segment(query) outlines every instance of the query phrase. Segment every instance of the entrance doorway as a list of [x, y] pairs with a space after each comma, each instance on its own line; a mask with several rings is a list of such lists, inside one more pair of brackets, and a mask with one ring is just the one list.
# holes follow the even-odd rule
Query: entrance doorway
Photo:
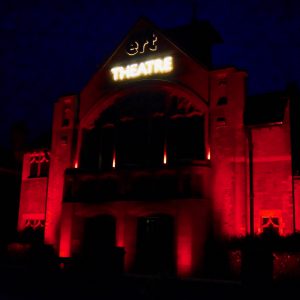
[[138, 272], [146, 274], [173, 274], [175, 271], [174, 239], [174, 222], [173, 217], [166, 215], [153, 215], [149, 216], [138, 218], [137, 231], [137, 243], [136, 266]]

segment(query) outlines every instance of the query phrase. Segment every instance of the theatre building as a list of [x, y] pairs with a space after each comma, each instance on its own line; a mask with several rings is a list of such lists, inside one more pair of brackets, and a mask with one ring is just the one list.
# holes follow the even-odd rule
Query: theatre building
[[117, 248], [124, 248], [124, 267], [126, 272], [158, 273], [164, 272], [185, 276], [191, 276], [201, 271], [205, 263], [207, 241], [211, 235], [220, 240], [260, 233], [271, 229], [279, 235], [289, 235], [300, 229], [299, 200], [299, 185], [297, 177], [293, 178], [292, 170], [289, 98], [278, 94], [251, 98], [246, 96], [246, 72], [235, 68], [213, 69], [211, 62], [211, 47], [221, 41], [220, 35], [206, 22], [194, 21], [188, 25], [171, 30], [162, 31], [143, 18], [133, 28], [120, 45], [92, 77], [80, 94], [61, 97], [54, 105], [51, 149], [41, 149], [24, 155], [18, 227], [20, 233], [29, 228], [43, 233], [45, 243], [53, 246], [61, 258], [84, 256], [95, 257], [111, 253]]

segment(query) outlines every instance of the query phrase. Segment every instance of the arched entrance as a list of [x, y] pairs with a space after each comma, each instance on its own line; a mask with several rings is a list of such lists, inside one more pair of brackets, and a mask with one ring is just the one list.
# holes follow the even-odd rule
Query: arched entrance
[[174, 239], [174, 221], [172, 216], [160, 214], [158, 215], [152, 215], [139, 218], [137, 224], [137, 233], [136, 256], [136, 271], [140, 273], [149, 274], [173, 274], [175, 271]]

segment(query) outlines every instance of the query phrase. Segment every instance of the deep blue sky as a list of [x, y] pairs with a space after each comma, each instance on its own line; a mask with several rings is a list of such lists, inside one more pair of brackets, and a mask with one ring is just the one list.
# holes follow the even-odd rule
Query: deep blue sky
[[[148, 16], [158, 27], [167, 28], [187, 23], [191, 20], [192, 10], [192, 1], [186, 0], [111, 0], [107, 1], [69, 0], [53, 0], [49, 1], [27, 0], [21, 1], [11, 0], [0, 3], [0, 100], [0, 134], [4, 143], [7, 138], [8, 129], [14, 121], [22, 119], [27, 121], [31, 130], [36, 134], [51, 126], [52, 109], [54, 101], [61, 95], [68, 93], [78, 93], [103, 61], [108, 57], [140, 16]], [[269, 91], [284, 89], [288, 82], [295, 81], [300, 85], [300, 1], [294, 0], [209, 0], [203, 1], [197, 0], [197, 15], [199, 19], [207, 19], [219, 31], [225, 43], [214, 48], [214, 63], [216, 67], [232, 65], [247, 70], [249, 74], [248, 83], [248, 93], [252, 94]]]

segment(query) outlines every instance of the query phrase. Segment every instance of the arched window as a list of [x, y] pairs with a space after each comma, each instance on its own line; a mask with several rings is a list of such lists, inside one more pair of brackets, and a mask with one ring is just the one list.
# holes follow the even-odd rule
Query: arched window
[[49, 172], [49, 161], [43, 161], [42, 163], [41, 161], [40, 168], [40, 177], [47, 177]]
[[222, 106], [227, 104], [228, 102], [227, 97], [223, 96], [224, 97], [220, 97], [217, 102], [217, 106]]
[[33, 178], [38, 177], [38, 162], [36, 161], [32, 161], [30, 164], [30, 173], [29, 177]]
[[147, 119], [143, 118], [137, 119], [131, 119], [122, 121], [118, 124], [117, 141], [117, 146], [116, 150], [117, 156], [117, 161], [119, 166], [129, 167], [138, 166], [143, 166], [147, 165], [148, 155], [148, 136], [149, 136]]
[[119, 100], [112, 106], [105, 110], [95, 123], [93, 129], [87, 130], [84, 134], [80, 166], [88, 168], [98, 168], [105, 170], [115, 168], [125, 168], [158, 167], [169, 163], [173, 164], [205, 159], [204, 117], [203, 112], [197, 109], [188, 98], [172, 96], [158, 92], [151, 92], [147, 93], [138, 93], [124, 97]]
[[175, 164], [180, 162], [196, 160], [201, 160], [205, 159], [204, 131], [204, 116], [194, 116], [190, 117], [180, 116], [178, 117], [170, 118], [168, 126], [167, 143], [168, 159], [170, 163]]
[[280, 224], [279, 217], [271, 216], [273, 217], [262, 217], [262, 230], [263, 234], [268, 235], [275, 234], [279, 234]]
[[43, 242], [44, 234], [45, 221], [40, 219], [26, 219], [25, 222], [25, 226], [24, 230], [19, 234], [21, 235], [20, 237], [23, 242]]
[[49, 154], [46, 150], [45, 152], [33, 153], [30, 159], [29, 178], [43, 177], [47, 177], [49, 172], [49, 165], [50, 159]]
[[99, 163], [100, 155], [99, 151], [100, 135], [98, 129], [94, 129], [90, 130], [87, 130], [83, 132], [83, 146], [81, 152], [80, 161], [80, 165], [82, 168], [93, 169], [98, 169], [99, 167]]
[[70, 124], [71, 119], [72, 115], [71, 104], [69, 101], [66, 104], [65, 102], [62, 112], [62, 122], [61, 126], [64, 127], [68, 127]]

